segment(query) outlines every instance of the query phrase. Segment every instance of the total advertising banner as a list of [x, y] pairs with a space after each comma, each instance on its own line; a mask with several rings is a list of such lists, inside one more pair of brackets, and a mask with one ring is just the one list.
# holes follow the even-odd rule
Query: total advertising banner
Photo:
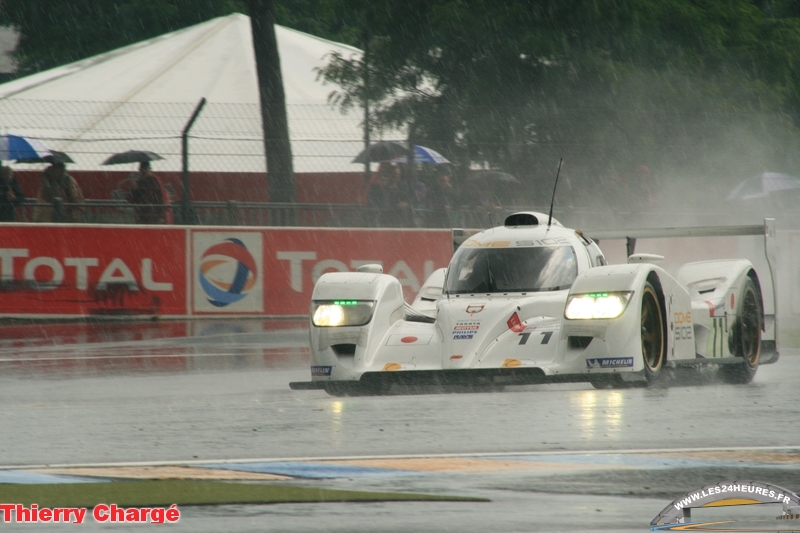
[[0, 224], [0, 315], [8, 317], [144, 316], [303, 316], [309, 313], [311, 292], [317, 279], [326, 272], [355, 270], [360, 264], [381, 263], [385, 272], [398, 277], [410, 301], [431, 272], [448, 264], [452, 248], [450, 230], [394, 230], [295, 228], [152, 227], [112, 225], [86, 225]]

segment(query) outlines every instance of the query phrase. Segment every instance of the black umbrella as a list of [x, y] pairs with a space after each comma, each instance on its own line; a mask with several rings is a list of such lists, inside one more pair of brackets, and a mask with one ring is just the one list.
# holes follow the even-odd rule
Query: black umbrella
[[146, 162], [165, 159], [154, 152], [146, 151], [130, 150], [125, 152], [112, 155], [100, 164], [105, 165], [111, 165], [142, 162]]
[[365, 164], [369, 162], [391, 161], [396, 158], [408, 155], [408, 147], [403, 143], [392, 141], [381, 141], [371, 145], [356, 156], [352, 163], [360, 163]]
[[503, 183], [522, 183], [514, 176], [503, 172], [491, 170], [484, 170], [480, 171], [474, 172], [468, 177], [468, 180], [476, 182], [481, 181], [489, 181]]
[[44, 162], [53, 164], [54, 163], [75, 163], [67, 153], [54, 150], [49, 150], [51, 154], [40, 157], [24, 158], [16, 160], [17, 163], [42, 163]]

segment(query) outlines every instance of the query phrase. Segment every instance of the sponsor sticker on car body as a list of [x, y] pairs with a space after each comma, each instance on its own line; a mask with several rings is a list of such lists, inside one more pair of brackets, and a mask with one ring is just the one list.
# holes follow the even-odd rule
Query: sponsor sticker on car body
[[332, 366], [311, 366], [311, 376], [331, 376], [332, 370]]
[[591, 358], [586, 360], [587, 368], [593, 369], [608, 368], [614, 368], [633, 367], [634, 363], [634, 357], [621, 357], [619, 358]]

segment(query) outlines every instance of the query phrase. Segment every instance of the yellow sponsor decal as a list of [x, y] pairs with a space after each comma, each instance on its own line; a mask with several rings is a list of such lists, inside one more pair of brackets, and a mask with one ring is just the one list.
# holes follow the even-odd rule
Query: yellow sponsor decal
[[511, 243], [507, 241], [482, 242], [475, 239], [469, 239], [462, 244], [462, 246], [467, 247], [509, 247]]
[[521, 361], [514, 359], [512, 359], [508, 358], [510, 359], [505, 359], [505, 360], [501, 366], [503, 368], [508, 368], [517, 367], [521, 366]]
[[687, 312], [674, 312], [674, 322], [677, 324], [692, 323], [692, 316], [691, 311]]
[[382, 371], [397, 371], [402, 369], [401, 365], [397, 363], [386, 363], [382, 369]]
[[[710, 522], [698, 523], [682, 525], [678, 525], [671, 527], [665, 530], [676, 531], [696, 531], [698, 530], [703, 531], [703, 530], [707, 531], [710, 529], [705, 529], [706, 527], [719, 525], [733, 523], [733, 521], [720, 521], [718, 522]], [[720, 529], [719, 531], [735, 531], [733, 530], [724, 530]]]
[[759, 501], [750, 499], [746, 499], [732, 498], [733, 499], [728, 499], [711, 502], [703, 505], [702, 507], [732, 506], [744, 505], [759, 504], [764, 503]]

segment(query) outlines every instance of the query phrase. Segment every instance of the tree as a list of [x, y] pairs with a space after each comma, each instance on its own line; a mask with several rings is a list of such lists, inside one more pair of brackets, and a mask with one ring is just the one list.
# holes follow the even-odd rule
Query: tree
[[[531, 183], [551, 178], [560, 155], [567, 155], [567, 168], [581, 167], [586, 176], [611, 173], [642, 162], [641, 158], [663, 158], [680, 153], [686, 167], [696, 166], [703, 146], [723, 138], [735, 115], [744, 128], [758, 126], [757, 114], [790, 112], [800, 124], [800, 87], [795, 69], [800, 62], [800, 45], [796, 9], [789, 0], [761, 0], [771, 11], [751, 0], [733, 0], [723, 3], [695, 0], [472, 0], [411, 0], [407, 2], [376, 0], [369, 73], [372, 85], [374, 120], [383, 125], [415, 124], [417, 138], [457, 160], [492, 164], [525, 178]], [[343, 86], [335, 98], [341, 105], [352, 105], [359, 100], [362, 66], [358, 61], [337, 56], [324, 71], [325, 78]], [[710, 133], [709, 115], [720, 125]], [[362, 0], [337, 0], [353, 7]]]
[[249, 0], [251, 24], [255, 54], [260, 96], [265, 149], [269, 184], [269, 197], [271, 202], [295, 202], [295, 188], [285, 100], [277, 43], [274, 29], [275, 19], [275, 6], [272, 0]]

